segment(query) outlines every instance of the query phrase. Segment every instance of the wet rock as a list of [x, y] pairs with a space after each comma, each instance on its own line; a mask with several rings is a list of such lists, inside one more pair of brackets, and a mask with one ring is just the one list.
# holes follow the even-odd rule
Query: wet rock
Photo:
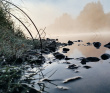
[[75, 58], [68, 58], [66, 55], [65, 60], [70, 60]]
[[87, 61], [86, 58], [84, 58], [81, 60], [81, 64], [84, 64], [82, 65], [86, 64]]
[[106, 54], [101, 55], [101, 59], [106, 60], [110, 58], [110, 54], [104, 53]]
[[83, 65], [84, 68], [89, 69], [92, 67], [90, 66], [85, 65], [84, 67]]
[[58, 52], [52, 54], [56, 57], [55, 58], [60, 60], [65, 58], [65, 55], [62, 54]]
[[98, 62], [100, 59], [96, 57], [86, 57], [88, 58], [84, 58], [81, 60], [81, 64], [86, 64], [88, 62]]
[[100, 48], [101, 44], [100, 42], [93, 42], [94, 48], [95, 46], [98, 50]]
[[86, 42], [87, 46], [91, 46], [92, 45], [89, 41], [87, 44]]
[[67, 67], [69, 69], [76, 69], [80, 66], [74, 65], [76, 64], [72, 64]]
[[69, 78], [62, 82], [65, 83], [66, 83], [74, 81], [81, 79], [83, 78], [81, 76], [77, 76], [75, 77]]
[[73, 42], [69, 40], [68, 43], [68, 45], [72, 45], [73, 43]]
[[108, 44], [107, 44], [103, 46], [110, 49], [110, 41]]
[[86, 58], [87, 62], [96, 62], [100, 60], [99, 58], [95, 57], [88, 57]]
[[52, 64], [51, 60], [50, 62], [47, 63]]
[[56, 47], [54, 46], [50, 46], [46, 47], [52, 52], [55, 52], [56, 51]]
[[63, 51], [67, 51], [66, 52], [70, 50], [69, 48], [63, 48]]
[[64, 90], [68, 90], [70, 88], [62, 86], [57, 86], [58, 89]]
[[78, 40], [78, 42], [84, 42], [82, 40]]
[[58, 39], [55, 40], [58, 41]]
[[63, 46], [67, 46], [69, 44], [65, 43], [60, 44]]

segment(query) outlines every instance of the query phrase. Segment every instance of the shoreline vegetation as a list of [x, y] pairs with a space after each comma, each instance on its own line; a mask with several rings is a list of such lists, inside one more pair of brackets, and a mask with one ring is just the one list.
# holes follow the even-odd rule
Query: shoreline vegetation
[[[41, 66], [41, 64], [45, 62], [45, 58], [43, 57], [42, 53], [47, 53], [55, 51], [60, 43], [56, 42], [59, 40], [55, 39], [48, 39], [50, 38], [45, 39], [41, 39], [41, 37], [39, 31], [32, 20], [31, 19], [26, 13], [17, 6], [10, 2], [6, 0], [0, 0], [0, 93], [40, 93], [41, 90], [37, 90], [32, 87], [28, 86], [28, 83], [26, 83], [30, 80], [28, 78], [25, 80], [20, 80], [23, 74], [27, 68], [25, 64], [29, 64], [30, 67], [33, 68], [33, 64], [37, 66], [37, 67]], [[30, 30], [28, 28], [22, 21], [13, 14], [11, 12], [11, 6], [13, 6], [17, 8], [26, 15], [34, 26], [37, 32], [36, 32], [39, 37], [40, 38], [33, 38], [33, 37]], [[20, 28], [16, 28], [16, 26], [14, 22], [11, 17], [13, 17], [12, 16], [23, 25], [26, 30], [27, 30], [31, 37], [31, 39], [27, 37], [26, 36]], [[39, 68], [38, 71], [36, 74], [39, 74], [43, 79], [44, 77], [42, 72]], [[41, 34], [45, 33], [43, 29]], [[28, 81], [26, 82], [24, 84], [24, 81]], [[35, 59], [33, 58], [34, 56], [35, 58]]]

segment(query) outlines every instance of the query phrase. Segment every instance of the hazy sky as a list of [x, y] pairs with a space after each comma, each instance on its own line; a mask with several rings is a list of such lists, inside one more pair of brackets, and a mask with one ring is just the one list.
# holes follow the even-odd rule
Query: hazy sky
[[[64, 13], [66, 13], [70, 14], [73, 18], [77, 16], [78, 14], [79, 16], [79, 14], [86, 4], [92, 2], [96, 2], [100, 0], [17, 0], [16, 1], [15, 3], [15, 0], [11, 0], [16, 4], [19, 4], [21, 8], [22, 7], [24, 9], [26, 9], [31, 18], [35, 21], [36, 25], [40, 27], [44, 27], [54, 22], [55, 19], [60, 16]], [[100, 1], [103, 6], [104, 12], [106, 13], [110, 12], [110, 0], [101, 0]]]

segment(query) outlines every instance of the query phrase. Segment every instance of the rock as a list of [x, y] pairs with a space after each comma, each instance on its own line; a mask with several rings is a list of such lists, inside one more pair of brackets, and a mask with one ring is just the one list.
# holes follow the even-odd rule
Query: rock
[[78, 42], [84, 42], [82, 40], [78, 40]]
[[63, 46], [67, 46], [69, 44], [65, 43], [60, 44]]
[[74, 64], [70, 65], [66, 68], [71, 69], [76, 69], [80, 66], [78, 66]]
[[49, 45], [45, 48], [47, 48], [51, 51], [49, 52], [55, 52], [57, 48], [57, 44], [56, 41], [51, 41], [51, 43], [49, 43]]
[[110, 54], [104, 53], [106, 54], [101, 55], [101, 59], [106, 60], [110, 58]]
[[100, 60], [99, 58], [95, 57], [88, 57], [86, 58], [87, 62], [96, 62]]
[[103, 46], [110, 49], [110, 41], [108, 44], [107, 44]]
[[75, 70], [75, 73], [79, 73], [80, 71], [79, 70]]
[[84, 66], [83, 67], [87, 69], [91, 68], [91, 66], [86, 66], [88, 65]]
[[63, 83], [67, 83], [73, 81], [75, 81], [83, 78], [81, 76], [77, 76], [75, 77], [69, 78], [64, 81], [63, 82]]
[[84, 64], [82, 65], [86, 64], [87, 61], [86, 58], [84, 58], [81, 60], [81, 64]]
[[68, 45], [72, 45], [73, 43], [73, 42], [69, 40], [68, 43]]
[[68, 58], [66, 55], [65, 60], [70, 60], [75, 58]]
[[98, 50], [100, 48], [101, 44], [100, 42], [93, 42], [94, 48], [95, 46]]
[[55, 40], [58, 41], [58, 39]]
[[58, 52], [52, 54], [56, 57], [55, 58], [60, 60], [65, 58], [65, 55], [62, 54]]
[[71, 49], [67, 48], [63, 48], [63, 51], [69, 51]]
[[86, 42], [87, 46], [91, 46], [92, 45], [89, 41], [87, 44]]
[[88, 62], [98, 62], [100, 59], [96, 57], [86, 57], [88, 58], [84, 58], [81, 60], [81, 64], [86, 64]]

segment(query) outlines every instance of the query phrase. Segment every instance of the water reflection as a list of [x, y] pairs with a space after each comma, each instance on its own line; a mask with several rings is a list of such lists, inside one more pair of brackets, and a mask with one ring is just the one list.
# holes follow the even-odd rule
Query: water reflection
[[[87, 36], [73, 37], [74, 36], [70, 37], [70, 35], [67, 39], [65, 36], [66, 41], [62, 41], [62, 42], [66, 42], [69, 40], [74, 41], [78, 40], [82, 40], [84, 42], [74, 42], [74, 44], [73, 45], [65, 46], [65, 48], [69, 48], [70, 50], [66, 53], [62, 53], [67, 56], [66, 58], [70, 57], [70, 60], [64, 60], [66, 59], [59, 60], [54, 58], [53, 54], [45, 55], [46, 57], [47, 63], [46, 63], [41, 67], [44, 68], [42, 71], [44, 78], [39, 79], [35, 80], [32, 80], [32, 82], [36, 82], [36, 85], [35, 83], [34, 88], [38, 89], [44, 93], [82, 93], [80, 92], [85, 93], [108, 93], [110, 90], [109, 85], [110, 87], [110, 82], [107, 81], [110, 81], [109, 76], [110, 78], [110, 59], [104, 60], [101, 59], [100, 57], [102, 54], [106, 53], [110, 54], [110, 50], [103, 46], [109, 42], [109, 36], [105, 35], [105, 38], [104, 35], [102, 40], [102, 37], [94, 38], [94, 36], [92, 35], [88, 36], [87, 34]], [[100, 58], [97, 62], [87, 62], [87, 64], [81, 64], [81, 60], [77, 60], [76, 58], [81, 58], [79, 57], [84, 57], [90, 59], [90, 57], [95, 58]], [[92, 45], [88, 46], [87, 43], [88, 42], [92, 43], [95, 42], [101, 42], [101, 47], [98, 49], [97, 49]], [[37, 75], [34, 75], [34, 78], [38, 78], [41, 76]], [[59, 48], [61, 49], [57, 51], [61, 53], [62, 52], [63, 48]], [[69, 82], [70, 83], [66, 83], [64, 82], [65, 80]], [[49, 61], [51, 61], [51, 64], [49, 64]], [[79, 45], [80, 43], [80, 47]]]
[[[94, 35], [83, 35], [73, 36], [69, 36], [68, 39], [66, 37], [66, 40], [61, 39], [59, 39], [63, 41], [61, 42], [64, 42], [68, 40], [74, 41], [79, 40], [83, 40], [83, 42], [74, 42], [74, 45], [72, 46], [66, 46], [66, 48], [68, 48], [72, 51], [70, 51], [65, 55], [70, 56], [72, 56], [72, 54], [74, 58], [75, 57], [79, 55], [79, 56], [83, 55], [81, 56], [88, 57], [99, 57], [104, 53], [105, 53], [106, 50], [109, 50], [103, 46], [109, 42], [109, 35], [107, 34], [105, 35], [102, 36], [101, 34], [101, 37], [97, 37], [99, 36], [95, 37]], [[94, 42], [101, 42], [101, 46], [100, 49], [97, 49], [93, 46], [93, 41]], [[92, 45], [88, 45], [87, 43], [88, 43], [92, 44]], [[65, 39], [65, 36], [64, 38]]]

